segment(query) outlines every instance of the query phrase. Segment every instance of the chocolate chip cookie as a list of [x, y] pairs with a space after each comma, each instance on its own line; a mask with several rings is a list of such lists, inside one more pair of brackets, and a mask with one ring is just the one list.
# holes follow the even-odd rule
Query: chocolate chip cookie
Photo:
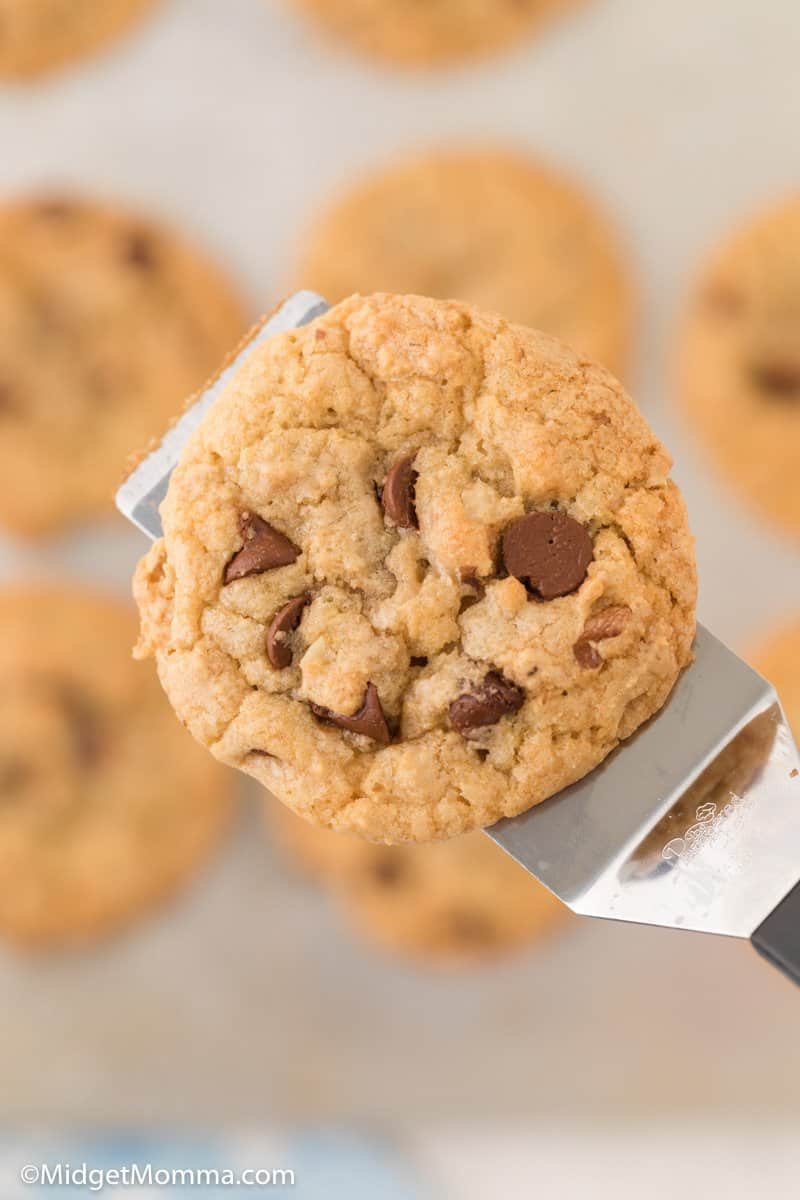
[[429, 846], [378, 846], [308, 824], [272, 800], [267, 805], [267, 821], [277, 843], [311, 876], [329, 887], [354, 927], [382, 946], [431, 965], [452, 966], [475, 964], [522, 946], [548, 934], [568, 917], [568, 909], [483, 834], [477, 832]]
[[142, 17], [157, 0], [0, 0], [0, 78], [14, 78], [36, 75], [93, 52], [125, 31]]
[[240, 336], [245, 323], [241, 307], [218, 272], [179, 238], [142, 217], [75, 198], [43, 197], [0, 206], [0, 523], [21, 534], [34, 535], [56, 530], [70, 522], [112, 509], [112, 493], [124, 472], [127, 456], [162, 432], [189, 393], [202, 386]]
[[432, 66], [458, 60], [484, 57], [529, 36], [555, 16], [576, 7], [581, 0], [422, 0], [332, 0], [292, 0], [295, 6], [308, 15], [327, 33], [368, 57], [403, 66]]
[[770, 209], [731, 235], [714, 253], [697, 285], [688, 310], [680, 353], [680, 393], [686, 417], [698, 434], [708, 455], [729, 483], [760, 514], [792, 534], [800, 535], [800, 260], [800, 196]]
[[482, 149], [428, 153], [404, 159], [366, 179], [322, 213], [304, 237], [296, 278], [300, 285], [314, 288], [332, 302], [353, 294], [390, 291], [466, 301], [525, 325], [551, 333], [620, 376], [625, 374], [632, 322], [632, 299], [625, 266], [614, 234], [602, 214], [572, 183], [535, 161], [500, 149]]
[[0, 936], [27, 945], [57, 945], [84, 941], [125, 924], [191, 877], [218, 841], [229, 819], [232, 779], [192, 742], [174, 719], [155, 681], [133, 663], [129, 652], [136, 619], [123, 603], [92, 592], [53, 585], [0, 590], [0, 876]]
[[312, 323], [256, 346], [188, 443], [162, 506], [164, 534], [140, 564], [134, 584], [143, 623], [137, 654], [155, 657], [164, 687], [181, 719], [218, 758], [245, 771], [310, 820], [381, 843], [447, 838], [523, 811], [583, 776], [662, 705], [691, 652], [696, 588], [693, 547], [681, 496], [669, 478], [670, 459], [616, 379], [553, 339], [463, 304], [412, 297], [352, 297]]

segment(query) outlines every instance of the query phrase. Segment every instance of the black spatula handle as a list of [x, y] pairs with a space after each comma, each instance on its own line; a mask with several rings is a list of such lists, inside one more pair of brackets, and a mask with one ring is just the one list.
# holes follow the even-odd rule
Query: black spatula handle
[[756, 930], [752, 937], [753, 944], [760, 953], [800, 986], [800, 883], [795, 887]]

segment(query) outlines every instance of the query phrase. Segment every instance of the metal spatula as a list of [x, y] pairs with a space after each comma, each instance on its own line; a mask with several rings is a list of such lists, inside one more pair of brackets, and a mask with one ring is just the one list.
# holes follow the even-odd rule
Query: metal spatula
[[[487, 834], [578, 914], [750, 938], [763, 955], [800, 983], [800, 777], [797, 751], [774, 689], [703, 628], [698, 629], [694, 662], [682, 675], [665, 707], [587, 778], [517, 818], [500, 821]], [[159, 447], [140, 463], [116, 494], [119, 510], [151, 539], [162, 535], [159, 507], [185, 442], [250, 350], [267, 337], [306, 324], [327, 310], [328, 304], [314, 293], [302, 292], [291, 297], [255, 334], [239, 355], [164, 437]]]

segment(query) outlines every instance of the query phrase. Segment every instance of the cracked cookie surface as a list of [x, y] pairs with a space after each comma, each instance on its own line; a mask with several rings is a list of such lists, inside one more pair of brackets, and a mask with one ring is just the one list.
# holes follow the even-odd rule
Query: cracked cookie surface
[[229, 818], [232, 780], [181, 730], [156, 684], [130, 658], [130, 644], [137, 622], [127, 605], [99, 593], [53, 585], [5, 587], [0, 593], [0, 836], [0, 935], [26, 945], [55, 945], [83, 941], [123, 925], [192, 875], [221, 837]]
[[766, 211], [737, 230], [718, 247], [702, 273], [686, 314], [679, 356], [679, 391], [686, 420], [702, 439], [703, 446], [731, 487], [763, 516], [795, 536], [800, 536], [800, 393], [800, 195]]
[[39, 74], [95, 51], [108, 41], [120, 35], [154, 6], [157, 0], [0, 0], [0, 77], [14, 78]]
[[422, 0], [332, 0], [290, 0], [295, 6], [319, 23], [324, 31], [348, 44], [359, 53], [395, 64], [409, 66], [430, 66], [451, 61], [485, 56], [532, 34], [538, 27], [559, 14], [575, 7], [586, 0]]
[[302, 820], [272, 799], [266, 805], [267, 825], [276, 842], [310, 877], [328, 887], [353, 927], [381, 946], [434, 966], [461, 966], [487, 961], [550, 934], [570, 917], [567, 909], [548, 891], [482, 833], [476, 832], [428, 846], [374, 846], [357, 837], [336, 834]]
[[[275, 337], [253, 351], [187, 445], [162, 506], [164, 536], [140, 563], [134, 584], [142, 621], [138, 655], [155, 655], [163, 685], [182, 721], [219, 759], [245, 770], [297, 812], [320, 824], [385, 843], [446, 838], [523, 811], [586, 774], [662, 704], [691, 653], [696, 589], [693, 550], [682, 499], [669, 477], [670, 459], [616, 379], [553, 339], [458, 303], [379, 295], [345, 301], [309, 326]], [[275, 635], [274, 626], [288, 604], [301, 597], [304, 603]], [[277, 667], [268, 652], [271, 635], [291, 660]]]
[[370, 175], [319, 213], [302, 239], [296, 278], [301, 286], [312, 288], [334, 303], [354, 293], [397, 292], [460, 300], [503, 315], [510, 320], [552, 334], [624, 378], [631, 334], [633, 304], [627, 270], [614, 230], [590, 198], [561, 174], [521, 154], [486, 146], [424, 153], [405, 158]]
[[159, 435], [187, 395], [203, 385], [241, 335], [246, 319], [221, 275], [182, 240], [148, 219], [73, 197], [42, 196], [0, 206], [0, 522], [16, 532], [34, 536], [113, 508], [112, 494], [123, 475], [128, 455]]

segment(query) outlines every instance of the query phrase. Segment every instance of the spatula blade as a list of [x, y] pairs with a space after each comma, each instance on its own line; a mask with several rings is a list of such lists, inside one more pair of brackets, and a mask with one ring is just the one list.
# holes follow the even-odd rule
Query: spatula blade
[[244, 360], [258, 344], [277, 334], [305, 325], [328, 310], [328, 303], [314, 292], [302, 291], [292, 295], [272, 316], [257, 327], [236, 356], [220, 373], [204, 392], [167, 432], [156, 449], [146, 456], [127, 477], [116, 494], [116, 505], [120, 512], [151, 539], [161, 537], [162, 529], [159, 508], [166, 494], [172, 472], [190, 435], [197, 428], [206, 412], [219, 396]]
[[745, 937], [749, 936], [796, 883], [800, 872], [800, 780], [797, 751], [774, 689], [705, 629], [698, 629], [694, 663], [683, 673], [664, 708], [586, 778], [521, 816], [499, 822], [488, 831], [491, 837], [574, 910], [582, 914]]

